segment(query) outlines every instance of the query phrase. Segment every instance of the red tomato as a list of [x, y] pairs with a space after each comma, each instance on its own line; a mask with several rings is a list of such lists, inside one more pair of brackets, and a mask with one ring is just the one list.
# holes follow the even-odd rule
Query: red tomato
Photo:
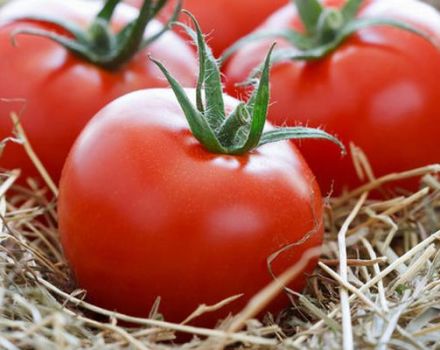
[[[90, 23], [100, 8], [102, 4], [86, 1], [25, 0], [12, 2], [0, 10], [0, 77], [0, 99], [22, 99], [26, 101], [21, 121], [36, 152], [54, 179], [58, 181], [64, 161], [73, 142], [89, 119], [107, 103], [128, 92], [147, 87], [160, 87], [168, 85], [156, 67], [147, 58], [148, 51], [167, 63], [171, 70], [188, 86], [194, 85], [197, 69], [197, 63], [191, 48], [173, 33], [168, 33], [137, 55], [127, 64], [117, 71], [107, 71], [83, 60], [75, 56], [59, 45], [45, 38], [27, 35], [18, 36], [16, 48], [11, 44], [11, 35], [14, 31], [25, 28], [44, 29], [49, 30], [54, 28], [43, 23], [12, 20], [20, 16], [54, 16], [58, 19], [69, 20], [84, 26]], [[1, 159], [1, 166], [5, 168], [22, 168], [25, 176], [37, 175], [21, 145], [8, 144]], [[23, 103], [9, 103], [0, 101], [0, 140], [10, 135], [13, 127], [9, 115], [11, 111], [20, 111]], [[135, 18], [137, 11], [126, 5], [120, 5], [114, 17], [113, 29], [118, 29]], [[162, 26], [157, 22], [151, 22], [146, 35], [156, 32]]]
[[[192, 13], [197, 19], [205, 33], [209, 34], [209, 43], [215, 55], [218, 55], [237, 40], [254, 29], [273, 12], [282, 6], [287, 4], [288, 0], [187, 0], [183, 0], [183, 8]], [[173, 12], [175, 1], [169, 1], [169, 3], [163, 12], [161, 16], [163, 20], [169, 19]], [[143, 0], [131, 0], [130, 2], [139, 7], [143, 2]], [[183, 33], [185, 40], [188, 35]]]
[[[432, 44], [417, 35], [395, 28], [380, 26], [363, 29], [343, 43], [336, 51], [317, 61], [290, 61], [274, 65], [271, 75], [272, 106], [268, 118], [276, 124], [296, 125], [300, 122], [312, 127], [323, 127], [327, 132], [335, 134], [346, 144], [353, 142], [365, 151], [377, 176], [397, 171], [402, 171], [440, 161], [440, 91], [438, 81], [440, 74], [440, 53]], [[344, 186], [354, 187], [358, 182], [350, 156], [342, 160], [337, 149], [331, 152], [322, 142], [303, 142], [301, 150], [316, 175], [323, 191], [328, 191], [334, 181], [336, 193]], [[440, 39], [440, 16], [432, 7], [415, 0], [377, 0], [366, 3], [358, 16], [397, 18], [430, 32]], [[253, 68], [263, 60], [271, 40], [251, 44], [241, 49], [232, 59], [226, 70], [230, 94], [241, 94], [233, 85], [247, 78]], [[262, 25], [260, 29], [298, 28], [299, 19], [294, 6], [290, 5], [277, 12]], [[333, 1], [332, 5], [341, 5], [344, 1]], [[279, 47], [289, 45], [280, 40]]]
[[[266, 145], [244, 156], [210, 154], [193, 136], [172, 90], [150, 89], [129, 94], [116, 100], [105, 108], [90, 122], [76, 142], [67, 160], [60, 183], [59, 214], [60, 233], [65, 253], [80, 287], [86, 289], [89, 300], [105, 307], [138, 316], [146, 316], [156, 297], [163, 297], [160, 310], [168, 321], [180, 322], [202, 303], [212, 304], [242, 292], [243, 297], [218, 312], [202, 317], [200, 324], [213, 325], [215, 319], [240, 310], [249, 298], [271, 281], [265, 259], [286, 245], [311, 234], [305, 241], [282, 254], [274, 263], [274, 272], [279, 273], [296, 262], [307, 249], [320, 245], [322, 240], [322, 200], [316, 181], [302, 157], [293, 145], [285, 141]], [[304, 287], [306, 279], [303, 274], [290, 285], [297, 291]], [[225, 96], [226, 110], [231, 111], [239, 101]], [[273, 311], [278, 309], [288, 301], [281, 299], [271, 306]], [[303, 273], [311, 273], [315, 261]]]

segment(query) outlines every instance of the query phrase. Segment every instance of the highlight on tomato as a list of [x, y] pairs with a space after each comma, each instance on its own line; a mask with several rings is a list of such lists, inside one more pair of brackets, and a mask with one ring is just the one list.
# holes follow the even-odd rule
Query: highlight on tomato
[[[284, 5], [288, 3], [288, 0], [183, 0], [183, 7], [190, 12], [196, 17], [204, 31], [209, 37], [209, 44], [215, 55], [220, 55], [222, 51], [231, 45], [236, 41], [253, 30], [264, 20], [275, 11]], [[161, 15], [162, 20], [166, 20], [172, 15], [174, 5], [171, 1], [165, 8]], [[141, 0], [129, 0], [133, 5], [138, 6], [141, 4]], [[177, 31], [186, 37], [185, 31]]]
[[[98, 2], [75, 0], [68, 1], [52, 0], [17, 0], [9, 3], [0, 9], [0, 139], [10, 136], [13, 129], [10, 112], [21, 112], [20, 119], [36, 154], [57, 183], [65, 159], [75, 139], [90, 118], [109, 102], [126, 93], [148, 87], [163, 87], [167, 85], [158, 69], [147, 58], [148, 52], [166, 62], [172, 72], [187, 86], [194, 86], [197, 72], [197, 61], [192, 49], [184, 41], [153, 18], [162, 9], [166, 1], [144, 1], [140, 12], [128, 5], [120, 4], [120, 0], [107, 0], [103, 6]], [[22, 146], [10, 142], [6, 147], [0, 161], [2, 168], [21, 168], [24, 178], [37, 175], [35, 170]]]
[[[61, 241], [79, 287], [87, 290], [87, 299], [98, 305], [132, 315], [146, 316], [157, 297], [161, 298], [160, 311], [168, 321], [181, 322], [203, 303], [211, 305], [238, 294], [242, 296], [218, 311], [201, 317], [196, 323], [213, 326], [216, 320], [224, 318], [231, 312], [238, 312], [252, 296], [272, 280], [267, 261], [271, 254], [284, 250], [272, 264], [273, 273], [278, 274], [297, 262], [306, 250], [321, 246], [323, 234], [323, 200], [313, 175], [297, 148], [286, 139], [315, 138], [329, 140], [343, 147], [334, 137], [320, 130], [301, 127], [293, 128], [274, 128], [265, 122], [269, 101], [269, 56], [266, 61], [256, 88], [246, 104], [223, 93], [219, 65], [206, 44], [196, 21], [196, 34], [189, 29], [198, 45], [200, 68], [197, 89], [185, 89], [160, 61], [153, 60], [170, 83], [172, 89], [149, 89], [131, 93], [112, 102], [95, 116], [80, 135], [68, 157], [60, 182], [59, 219]], [[316, 263], [316, 258], [289, 287], [296, 291], [303, 288]], [[280, 297], [268, 309], [275, 312], [287, 304], [287, 298]]]
[[[234, 96], [242, 96], [244, 88], [237, 88], [235, 84], [244, 82], [264, 59], [265, 53], [276, 36], [279, 49], [273, 54], [273, 67], [271, 83], [272, 103], [269, 112], [269, 120], [278, 125], [296, 125], [300, 122], [311, 127], [321, 127], [339, 137], [345, 144], [354, 143], [366, 153], [376, 177], [440, 162], [440, 91], [438, 83], [440, 72], [440, 54], [437, 42], [440, 37], [440, 15], [433, 7], [416, 0], [374, 0], [370, 1], [350, 0], [328, 0], [321, 3], [315, 0], [298, 0], [274, 13], [252, 36], [255, 40], [246, 45], [243, 41], [234, 48], [240, 47], [226, 67], [227, 91]], [[336, 195], [344, 188], [354, 188], [359, 182], [350, 156], [341, 160], [338, 152], [324, 150], [322, 143], [304, 141], [300, 148], [317, 177], [324, 193], [333, 188]], [[404, 187], [414, 189], [417, 185], [416, 181], [400, 184]]]

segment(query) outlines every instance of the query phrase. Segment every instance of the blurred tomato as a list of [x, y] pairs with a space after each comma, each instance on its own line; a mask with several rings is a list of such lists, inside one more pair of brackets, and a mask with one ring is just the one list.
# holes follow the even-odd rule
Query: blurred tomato
[[[263, 21], [276, 10], [282, 6], [288, 3], [288, 0], [183, 0], [183, 8], [192, 13], [197, 19], [200, 24], [203, 31], [209, 35], [209, 43], [215, 55], [220, 55], [222, 51], [228, 47], [237, 40], [257, 27]], [[173, 12], [175, 1], [170, 1], [161, 15], [163, 20], [169, 19]], [[128, 1], [139, 8], [143, 2], [143, 0], [131, 0]], [[181, 34], [186, 38], [186, 34]]]
[[[345, 143], [353, 142], [365, 151], [377, 176], [440, 162], [440, 90], [438, 80], [440, 73], [440, 50], [422, 37], [404, 30], [387, 26], [375, 26], [359, 30], [334, 51], [320, 59], [307, 62], [302, 60], [281, 62], [274, 65], [271, 74], [271, 95], [273, 103], [269, 113], [269, 119], [276, 124], [294, 125], [302, 123], [312, 127], [322, 127], [328, 132], [335, 134]], [[354, 187], [359, 183], [349, 156], [342, 160], [336, 147], [333, 152], [320, 141], [302, 141], [300, 148], [317, 177], [323, 192], [329, 191], [333, 183], [337, 194], [344, 187]], [[400, 19], [432, 34], [434, 38], [440, 38], [440, 16], [435, 9], [419, 1], [411, 0], [366, 1], [358, 16], [359, 18], [376, 17]], [[266, 40], [244, 46], [231, 60], [226, 70], [230, 94], [240, 95], [244, 92], [234, 84], [244, 81], [250, 73], [263, 59], [272, 40]], [[299, 28], [300, 21], [294, 5], [288, 5], [277, 12], [258, 29]], [[331, 0], [324, 3], [339, 6], [346, 2], [341, 0]], [[278, 47], [283, 48], [291, 45], [280, 39]], [[405, 184], [412, 188], [416, 187], [416, 182]]]
[[[15, 47], [11, 38], [17, 30], [26, 29], [55, 31], [63, 35], [68, 35], [55, 25], [34, 21], [24, 21], [16, 18], [26, 16], [52, 16], [59, 20], [69, 20], [83, 27], [89, 25], [101, 7], [101, 3], [77, 0], [71, 1], [41, 0], [24, 0], [12, 2], [0, 9], [0, 99], [20, 99], [26, 102], [10, 102], [0, 101], [0, 140], [11, 135], [13, 125], [9, 116], [12, 111], [19, 112], [25, 104], [24, 112], [20, 115], [21, 122], [35, 151], [55, 181], [58, 181], [63, 164], [73, 142], [90, 118], [110, 101], [128, 92], [148, 87], [159, 87], [168, 85], [154, 65], [147, 58], [148, 52], [166, 62], [172, 72], [187, 86], [194, 85], [197, 72], [197, 63], [192, 50], [177, 36], [171, 32], [167, 33], [148, 47], [137, 54], [119, 69], [112, 71], [101, 68], [78, 57], [60, 45], [48, 39], [33, 35], [17, 35]], [[25, 177], [35, 176], [36, 172], [22, 147], [15, 144], [8, 144], [0, 160], [0, 166], [4, 168], [22, 168]], [[112, 29], [117, 30], [136, 17], [137, 11], [126, 5], [119, 5], [112, 22]], [[153, 20], [148, 27], [146, 35], [151, 35], [161, 28], [161, 24]]]

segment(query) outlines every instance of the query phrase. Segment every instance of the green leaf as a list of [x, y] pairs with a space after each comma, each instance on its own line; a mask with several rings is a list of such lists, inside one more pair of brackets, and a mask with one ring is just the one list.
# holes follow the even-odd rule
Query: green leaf
[[123, 27], [116, 35], [117, 42], [124, 42], [128, 40], [133, 30], [134, 25], [135, 27], [135, 22], [133, 21], [134, 22], [130, 22]]
[[295, 3], [299, 13], [301, 19], [306, 29], [307, 34], [311, 35], [315, 34], [318, 22], [320, 17], [323, 10], [323, 6], [321, 4], [318, 0], [297, 0], [293, 2]]
[[242, 127], [249, 125], [251, 117], [245, 103], [241, 102], [224, 121], [220, 127], [217, 133], [219, 140], [225, 148], [232, 148], [239, 137], [238, 135]]
[[432, 44], [439, 49], [439, 41], [429, 34], [405, 22], [399, 20], [388, 18], [372, 18], [359, 18], [352, 21], [347, 24], [342, 30], [340, 34], [338, 39], [339, 43], [346, 39], [350, 35], [364, 28], [376, 26], [388, 26], [400, 29], [418, 35], [426, 40]]
[[329, 141], [334, 143], [340, 147], [342, 154], [346, 154], [346, 150], [344, 145], [335, 137], [322, 130], [313, 128], [301, 127], [292, 127], [288, 128], [278, 128], [264, 133], [261, 138], [258, 147], [270, 143], [277, 142], [285, 140], [300, 139], [321, 139]]
[[316, 60], [321, 58], [338, 46], [331, 43], [324, 45], [309, 50], [301, 51], [294, 48], [286, 48], [280, 49], [275, 51], [272, 58], [272, 64], [280, 63], [282, 62], [286, 62], [290, 60], [300, 60], [309, 61]]
[[92, 52], [90, 52], [89, 48], [85, 46], [81, 43], [50, 31], [33, 28], [27, 29], [21, 29], [13, 31], [11, 35], [13, 42], [15, 42], [17, 36], [25, 34], [47, 38], [61, 45], [69, 50], [78, 56], [93, 62], [99, 58]]
[[178, 0], [174, 8], [172, 15], [168, 21], [164, 24], [162, 29], [155, 34], [154, 34], [146, 39], [142, 42], [141, 49], [143, 49], [150, 45], [152, 43], [157, 40], [165, 33], [169, 30], [178, 18], [182, 10], [182, 0]]
[[219, 60], [220, 62], [224, 62], [232, 55], [237, 51], [243, 47], [251, 43], [256, 42], [260, 40], [267, 39], [277, 39], [281, 38], [287, 41], [298, 48], [303, 49], [307, 49], [311, 47], [313, 43], [310, 37], [308, 37], [291, 29], [287, 28], [288, 29], [267, 30], [263, 30], [248, 34], [234, 43], [223, 52]]
[[[184, 113], [194, 137], [209, 151], [216, 153], [235, 155], [244, 154], [264, 144], [292, 138], [320, 138], [330, 140], [343, 147], [337, 139], [320, 130], [305, 128], [287, 128], [272, 130], [264, 134], [269, 102], [269, 80], [271, 59], [275, 44], [272, 45], [267, 55], [260, 73], [259, 82], [248, 103], [239, 103], [229, 116], [225, 118], [224, 104], [219, 64], [215, 59], [205, 41], [197, 21], [190, 15], [196, 29], [196, 32], [184, 24], [180, 24], [197, 44], [198, 48], [201, 67], [197, 89], [197, 106], [196, 108], [186, 94], [184, 89], [170, 74], [159, 61], [151, 60], [157, 65], [169, 82]], [[202, 101], [202, 91], [204, 91], [206, 102]]]
[[[145, 31], [148, 24], [152, 19], [166, 4], [168, 0], [144, 0], [138, 16], [135, 20], [128, 24], [116, 34], [113, 33], [109, 25], [116, 9], [121, 0], [107, 0], [105, 4], [94, 20], [85, 30], [74, 23], [60, 20], [56, 18], [39, 16], [37, 17], [25, 17], [19, 19], [28, 20], [32, 20], [55, 25], [72, 35], [74, 39], [64, 37], [56, 33], [33, 29], [17, 31], [15, 35], [22, 34], [38, 35], [49, 39], [59, 44], [79, 57], [95, 65], [108, 70], [115, 70], [119, 68], [129, 61], [135, 55], [153, 41], [158, 39], [168, 28], [167, 26], [146, 40], [144, 38]], [[181, 0], [178, 1], [175, 11], [180, 10]], [[175, 16], [171, 18], [174, 20]]]
[[251, 103], [252, 105], [251, 110], [252, 118], [247, 138], [242, 145], [238, 145], [234, 150], [234, 153], [241, 154], [245, 153], [257, 147], [261, 139], [266, 121], [270, 96], [269, 85], [270, 63], [271, 57], [275, 44], [273, 44], [270, 49], [266, 57], [259, 84], [255, 93], [251, 98]]
[[117, 6], [121, 1], [122, 0], [108, 0], [97, 16], [96, 19], [100, 19], [105, 21], [106, 23], [110, 23], [109, 22], [112, 17]]
[[363, 0], [348, 0], [344, 6], [341, 11], [343, 15], [346, 22], [350, 21], [355, 18], [358, 13]]
[[207, 45], [199, 25], [195, 18], [189, 13], [189, 12], [185, 12], [190, 18], [196, 30], [196, 34], [197, 46], [199, 54], [199, 63], [200, 67], [199, 80], [197, 86], [197, 94], [198, 92], [197, 102], [198, 108], [202, 103], [199, 96], [203, 85], [205, 97], [205, 108], [204, 110], [206, 119], [213, 130], [217, 130], [222, 124], [225, 119], [225, 111], [223, 97], [223, 92], [221, 79], [221, 75], [218, 62], [214, 57], [211, 50]]
[[128, 61], [139, 49], [142, 45], [144, 39], [144, 35], [147, 25], [153, 16], [152, 4], [152, 0], [145, 0], [139, 12], [139, 14], [133, 25], [129, 27], [128, 35], [122, 36], [123, 40], [119, 42], [116, 51], [113, 55], [109, 55], [111, 59], [104, 63], [109, 67], [113, 66], [118, 67], [122, 64]]
[[176, 81], [162, 64], [158, 61], [150, 58], [160, 69], [167, 79], [180, 105], [189, 124], [191, 130], [195, 138], [198, 139], [201, 144], [210, 151], [216, 153], [225, 153], [225, 150], [218, 140], [214, 132], [204, 117], [193, 105], [189, 99], [183, 87]]
[[349, 37], [353, 34], [364, 28], [383, 25], [392, 27], [407, 31], [423, 38], [440, 50], [440, 43], [432, 36], [404, 22], [398, 20], [383, 18], [360, 18], [351, 21], [340, 30], [332, 41], [309, 50], [300, 51], [293, 48], [286, 48], [275, 51], [272, 58], [272, 64], [292, 60], [303, 60], [308, 61], [321, 59], [323, 57], [334, 51]]
[[[86, 43], [88, 39], [82, 28], [75, 23], [45, 16], [26, 16], [22, 17], [18, 17], [14, 20], [21, 21], [31, 21], [47, 23], [51, 23], [65, 31], [71, 35], [75, 39], [81, 43]], [[31, 30], [24, 30], [22, 31], [16, 31], [17, 34], [31, 34]]]
[[[196, 105], [198, 110], [203, 113], [205, 109], [202, 94], [203, 89], [204, 85], [206, 68], [205, 67], [206, 63], [204, 51], [204, 48], [199, 46], [199, 41], [200, 39], [194, 30], [185, 24], [183, 23], [178, 23], [176, 24], [185, 30], [185, 31], [190, 37], [195, 44], [198, 49], [198, 58], [199, 68], [198, 79], [196, 89]], [[203, 43], [203, 37], [202, 40]]]

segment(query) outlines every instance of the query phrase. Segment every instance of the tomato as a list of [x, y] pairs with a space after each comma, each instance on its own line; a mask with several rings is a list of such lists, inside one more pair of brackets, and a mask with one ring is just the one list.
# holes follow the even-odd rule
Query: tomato
[[[209, 34], [209, 43], [215, 54], [219, 54], [237, 40], [254, 29], [273, 12], [288, 2], [288, 0], [185, 0], [183, 2], [183, 8], [192, 13], [198, 20], [205, 33]], [[175, 1], [170, 1], [161, 16], [163, 20], [169, 19], [172, 14], [175, 5]], [[140, 6], [143, 0], [130, 0], [133, 5]], [[185, 39], [188, 36], [184, 35]]]
[[[118, 69], [111, 71], [92, 64], [73, 54], [60, 45], [48, 39], [33, 35], [17, 35], [15, 47], [11, 42], [11, 34], [20, 29], [54, 30], [63, 33], [58, 27], [44, 22], [16, 20], [18, 16], [55, 16], [59, 20], [68, 20], [84, 27], [90, 23], [100, 8], [99, 3], [86, 1], [25, 0], [12, 2], [0, 10], [0, 76], [0, 99], [20, 99], [26, 102], [0, 102], [0, 139], [10, 136], [13, 126], [8, 114], [12, 111], [20, 112], [24, 103], [25, 109], [20, 116], [21, 122], [35, 151], [56, 182], [59, 178], [64, 161], [75, 139], [91, 117], [109, 102], [128, 92], [148, 87], [160, 87], [168, 85], [157, 69], [147, 58], [148, 51], [167, 63], [174, 74], [188, 86], [192, 86], [195, 82], [197, 62], [191, 48], [173, 33], [169, 32], [140, 52], [127, 63]], [[22, 168], [25, 177], [37, 175], [21, 145], [8, 144], [0, 161], [3, 168]], [[112, 30], [117, 30], [137, 16], [137, 10], [125, 5], [119, 5], [112, 22]], [[148, 25], [147, 36], [157, 32], [162, 26], [154, 20]]]
[[[440, 54], [437, 48], [425, 39], [407, 31], [387, 26], [375, 26], [362, 29], [352, 35], [335, 50], [324, 57], [313, 61], [287, 61], [278, 63], [273, 66], [271, 83], [272, 103], [268, 118], [275, 124], [295, 125], [299, 122], [312, 127], [322, 127], [327, 131], [335, 134], [346, 144], [352, 142], [363, 149], [370, 161], [376, 176], [440, 162], [440, 121], [440, 91], [437, 78], [440, 73]], [[303, 142], [301, 150], [316, 175], [323, 191], [327, 192], [334, 185], [335, 192], [339, 193], [343, 187], [354, 187], [359, 183], [350, 158], [341, 159], [338, 151], [324, 150], [320, 142]], [[395, 0], [383, 1], [367, 1], [358, 15], [359, 19], [377, 17], [398, 19], [430, 33], [436, 38], [440, 38], [440, 16], [432, 7], [415, 0]], [[265, 40], [242, 47], [232, 59], [226, 69], [229, 93], [239, 95], [243, 92], [234, 86], [248, 77], [252, 69], [262, 61], [270, 41]], [[299, 28], [299, 18], [294, 6], [290, 5], [278, 11], [261, 26], [260, 30], [287, 28]], [[343, 0], [325, 2], [337, 6], [343, 4]], [[287, 42], [279, 39], [279, 47], [288, 47]], [[407, 183], [408, 188], [416, 187], [416, 183]]]
[[[306, 249], [322, 244], [322, 201], [319, 189], [310, 170], [296, 148], [287, 141], [265, 145], [257, 150], [242, 156], [221, 155], [210, 153], [194, 138], [172, 91], [167, 89], [150, 89], [129, 94], [111, 103], [95, 116], [74, 145], [64, 168], [60, 186], [59, 213], [61, 240], [79, 286], [86, 289], [88, 299], [102, 306], [133, 315], [146, 317], [157, 296], [162, 300], [160, 310], [168, 321], [180, 322], [202, 303], [214, 304], [228, 297], [243, 293], [243, 297], [216, 313], [202, 317], [201, 324], [211, 324], [219, 317], [226, 317], [229, 311], [238, 312], [249, 298], [272, 279], [266, 264], [266, 258], [286, 245], [300, 240], [308, 233], [314, 232], [306, 242], [286, 251], [274, 264], [275, 273], [279, 273], [299, 259]], [[292, 289], [299, 290], [306, 284], [303, 275], [292, 282]], [[225, 96], [226, 110], [230, 111], [238, 104], [237, 100]], [[278, 310], [287, 300], [280, 299], [272, 306], [272, 310]], [[315, 260], [304, 273], [311, 273]]]

